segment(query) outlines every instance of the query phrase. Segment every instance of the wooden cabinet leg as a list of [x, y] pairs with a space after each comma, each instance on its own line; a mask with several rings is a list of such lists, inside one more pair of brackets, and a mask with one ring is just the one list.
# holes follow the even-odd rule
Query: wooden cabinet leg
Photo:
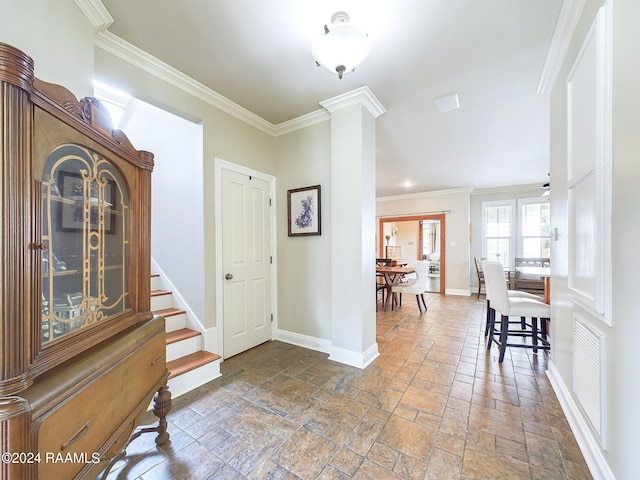
[[159, 446], [165, 445], [169, 441], [170, 435], [167, 430], [167, 422], [166, 418], [171, 409], [172, 404], [171, 401], [171, 393], [166, 385], [160, 388], [154, 397], [154, 404], [153, 413], [159, 420], [159, 424], [157, 428], [158, 434], [154, 442]]

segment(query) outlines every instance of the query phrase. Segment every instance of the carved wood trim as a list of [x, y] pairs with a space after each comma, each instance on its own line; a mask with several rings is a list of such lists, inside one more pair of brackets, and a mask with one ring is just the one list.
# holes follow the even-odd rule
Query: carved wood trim
[[32, 59], [23, 52], [7, 44], [0, 42], [0, 82], [5, 82], [16, 86], [26, 91], [30, 91], [34, 78], [34, 63]]
[[[111, 130], [110, 119], [106, 120], [103, 106], [100, 101], [92, 97], [86, 97], [81, 100], [77, 100], [73, 93], [64, 87], [35, 78], [33, 82], [32, 101], [36, 104], [62, 121], [69, 124], [89, 137], [107, 148], [115, 151], [129, 162], [143, 169], [152, 170], [153, 166], [153, 153], [136, 150], [123, 132], [119, 130]], [[146, 154], [141, 156], [142, 152]]]

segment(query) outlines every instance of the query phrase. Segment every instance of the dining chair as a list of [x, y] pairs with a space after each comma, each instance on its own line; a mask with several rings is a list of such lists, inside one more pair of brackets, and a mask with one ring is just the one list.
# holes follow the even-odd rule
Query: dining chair
[[424, 296], [427, 287], [428, 273], [430, 262], [424, 260], [415, 262], [414, 268], [416, 277], [414, 281], [407, 283], [402, 283], [394, 284], [391, 289], [391, 294], [393, 295], [392, 304], [392, 311], [396, 298], [396, 294], [399, 294], [399, 306], [402, 305], [402, 293], [415, 294], [420, 313], [423, 314], [422, 307], [423, 305], [426, 313], [427, 307]]
[[[383, 306], [385, 303], [385, 294], [387, 287], [384, 275], [380, 274], [376, 274], [376, 306], [379, 301]], [[392, 266], [392, 260], [387, 258], [376, 258], [376, 267], [383, 266]]]
[[[493, 310], [493, 314], [489, 315], [489, 336], [487, 344], [487, 350], [491, 349], [492, 343], [496, 343], [499, 347], [499, 363], [503, 362], [507, 347], [531, 348], [535, 354], [539, 349], [550, 350], [550, 345], [544, 332], [540, 335], [538, 327], [538, 319], [542, 319], [543, 325], [545, 320], [550, 318], [550, 306], [542, 301], [519, 296], [509, 296], [507, 285], [505, 280], [503, 265], [497, 262], [483, 261], [482, 265], [485, 276], [486, 293], [490, 306]], [[499, 329], [496, 320], [496, 313], [500, 313]], [[521, 339], [517, 344], [509, 337], [517, 337]], [[511, 316], [521, 318], [517, 321], [509, 321]], [[527, 318], [531, 319], [530, 323], [525, 322]], [[526, 343], [529, 338], [531, 343]], [[512, 325], [517, 325], [513, 329]]]
[[534, 292], [544, 290], [544, 278], [540, 277], [536, 275], [524, 274], [518, 271], [518, 267], [549, 267], [550, 263], [550, 258], [546, 257], [534, 258], [530, 258], [514, 257], [514, 263], [515, 269], [514, 288], [517, 290], [533, 291]]
[[485, 285], [484, 273], [481, 266], [480, 261], [477, 257], [474, 257], [475, 266], [478, 280], [478, 287], [477, 298], [479, 299], [480, 297], [482, 285]]

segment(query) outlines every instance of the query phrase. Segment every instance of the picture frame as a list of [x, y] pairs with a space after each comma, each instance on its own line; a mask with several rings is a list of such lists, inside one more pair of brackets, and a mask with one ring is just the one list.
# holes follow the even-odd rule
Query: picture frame
[[[74, 232], [83, 230], [83, 181], [81, 175], [74, 172], [60, 171], [58, 178], [59, 188], [62, 199], [59, 218], [61, 231], [66, 232]], [[116, 184], [114, 180], [106, 180], [106, 185], [104, 191], [104, 233], [109, 234], [114, 234], [116, 225], [114, 203], [116, 199]], [[98, 218], [99, 208], [97, 196], [91, 199], [90, 224], [89, 229], [95, 232], [98, 228]]]
[[321, 235], [321, 185], [315, 185], [306, 187], [293, 189], [287, 191], [288, 229], [288, 236], [292, 237], [301, 236], [314, 236]]

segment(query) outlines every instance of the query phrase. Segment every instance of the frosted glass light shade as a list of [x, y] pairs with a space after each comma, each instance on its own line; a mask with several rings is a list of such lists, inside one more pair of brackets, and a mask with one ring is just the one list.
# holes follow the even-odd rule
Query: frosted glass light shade
[[348, 16], [342, 12], [333, 16], [333, 23], [325, 27], [325, 34], [317, 38], [312, 45], [312, 53], [317, 63], [324, 66], [330, 71], [338, 74], [340, 79], [344, 73], [352, 70], [367, 57], [370, 51], [370, 40], [367, 34], [359, 28], [348, 22]]

